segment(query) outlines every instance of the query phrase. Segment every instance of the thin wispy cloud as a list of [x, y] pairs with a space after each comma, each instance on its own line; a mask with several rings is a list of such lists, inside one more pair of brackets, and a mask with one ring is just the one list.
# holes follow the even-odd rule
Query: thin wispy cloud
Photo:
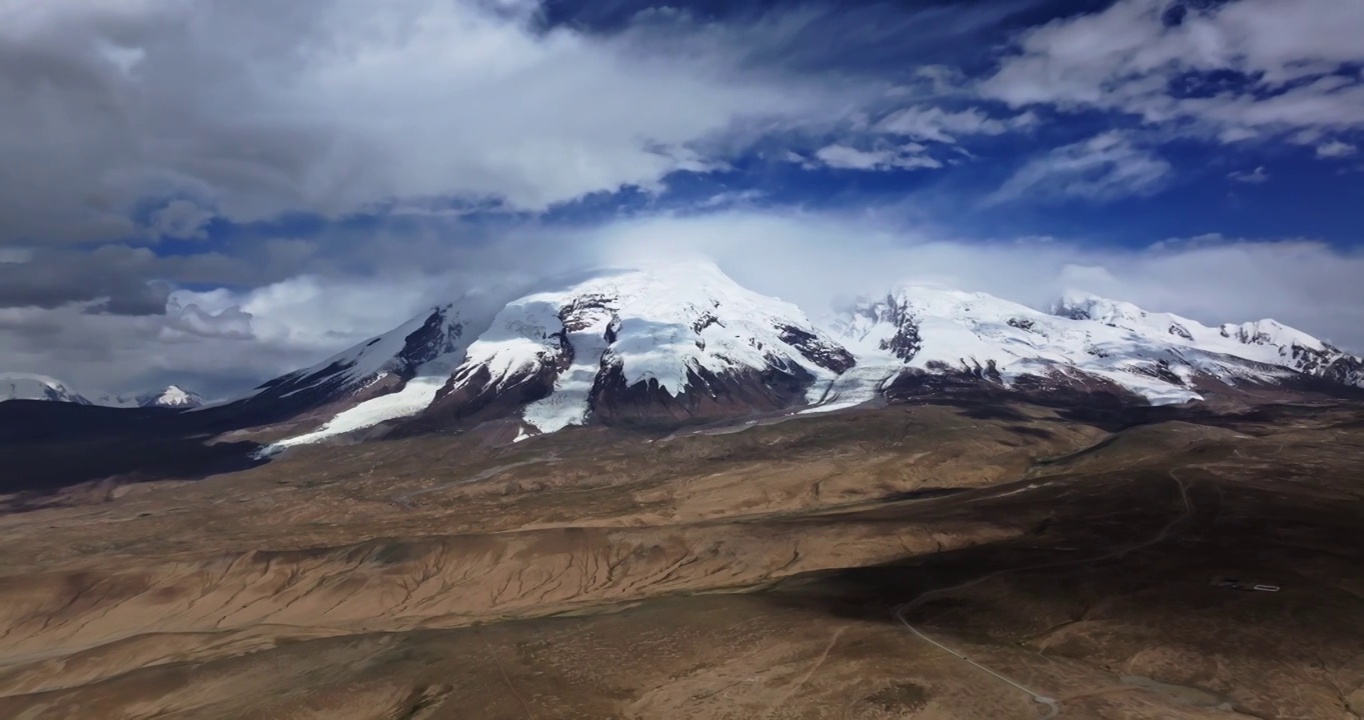
[[1018, 107], [1046, 104], [1065, 109], [1098, 108], [1123, 111], [1155, 125], [1183, 119], [1227, 143], [1306, 128], [1329, 132], [1349, 131], [1364, 122], [1364, 87], [1356, 66], [1361, 54], [1358, 39], [1364, 30], [1364, 5], [1323, 0], [1245, 0], [1223, 3], [1167, 2], [1163, 0], [1119, 0], [1105, 10], [1051, 23], [1023, 33], [996, 73], [979, 84], [980, 93]]
[[822, 164], [830, 168], [858, 170], [881, 170], [927, 168], [942, 168], [941, 162], [924, 153], [925, 146], [915, 143], [909, 143], [898, 147], [883, 147], [867, 150], [863, 150], [844, 145], [829, 145], [817, 151], [810, 162], [817, 165]]
[[1316, 149], [1316, 155], [1320, 158], [1338, 158], [1347, 157], [1355, 154], [1358, 150], [1354, 145], [1339, 141], [1332, 141], [1319, 145]]
[[1234, 171], [1228, 174], [1229, 178], [1237, 182], [1258, 185], [1269, 181], [1271, 176], [1266, 170], [1264, 166], [1259, 166], [1250, 171]]
[[1137, 146], [1117, 131], [1102, 134], [1081, 142], [1061, 147], [1027, 162], [995, 192], [985, 198], [986, 205], [1022, 200], [1053, 202], [1076, 199], [1104, 202], [1131, 196], [1149, 195], [1160, 189], [1173, 173], [1172, 165], [1151, 152]]

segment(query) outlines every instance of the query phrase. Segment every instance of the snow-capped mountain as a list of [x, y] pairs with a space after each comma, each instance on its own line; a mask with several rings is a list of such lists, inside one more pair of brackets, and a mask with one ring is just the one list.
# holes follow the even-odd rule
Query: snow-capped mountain
[[204, 400], [199, 395], [175, 385], [170, 385], [159, 392], [148, 394], [106, 394], [95, 396], [90, 399], [91, 404], [104, 407], [127, 408], [136, 408], [157, 407], [179, 409], [191, 409], [203, 406]]
[[278, 418], [312, 416], [321, 428], [276, 444], [276, 449], [350, 433], [394, 421], [416, 421], [424, 427], [468, 428], [493, 420], [516, 427], [518, 439], [582, 424], [672, 424], [773, 412], [817, 412], [941, 393], [1019, 391], [1059, 399], [1098, 395], [1120, 402], [1167, 404], [1197, 400], [1216, 388], [1292, 387], [1304, 381], [1364, 387], [1364, 362], [1330, 345], [1270, 320], [1211, 328], [1185, 318], [1085, 295], [1066, 295], [1048, 313], [983, 294], [912, 285], [853, 305], [817, 326], [795, 305], [744, 289], [711, 264], [690, 264], [649, 271], [610, 271], [548, 286], [490, 310], [461, 302], [440, 308], [315, 366], [269, 382], [237, 404]]
[[976, 381], [1008, 389], [1055, 392], [1060, 389], [1128, 393], [1153, 404], [1169, 404], [1201, 399], [1200, 388], [1252, 384], [1279, 385], [1309, 376], [1352, 386], [1364, 385], [1359, 359], [1272, 320], [1214, 328], [1171, 314], [1146, 312], [1132, 305], [1079, 294], [1067, 294], [1046, 313], [988, 295], [910, 285], [876, 300], [864, 301], [840, 314], [832, 323], [833, 334], [859, 356], [859, 375], [840, 380], [851, 400], [868, 399], [896, 387], [900, 394], [939, 389], [947, 382]]
[[807, 391], [855, 365], [849, 352], [819, 331], [797, 306], [744, 289], [711, 264], [687, 264], [663, 270], [614, 272], [560, 289], [532, 294], [509, 303], [493, 320], [490, 328], [469, 346], [466, 361], [458, 367], [431, 410], [433, 414], [463, 418], [501, 408], [509, 396], [526, 406], [519, 414], [530, 432], [552, 432], [593, 418], [608, 423], [694, 420], [782, 408], [806, 400]]
[[[421, 390], [373, 397], [339, 414], [314, 433], [283, 442], [282, 446], [318, 440], [420, 412], [427, 421], [464, 426], [502, 417], [516, 420], [522, 437], [595, 421], [611, 424], [673, 422], [740, 415], [813, 402], [824, 386], [856, 363], [851, 353], [817, 329], [797, 306], [744, 289], [711, 264], [687, 264], [662, 270], [608, 272], [516, 299], [466, 335], [468, 345], [451, 344], [439, 363], [423, 366]], [[350, 377], [370, 377], [375, 373], [347, 371]], [[382, 336], [374, 346], [388, 343]]]
[[1286, 367], [1306, 375], [1345, 385], [1364, 387], [1364, 364], [1361, 359], [1312, 336], [1271, 319], [1239, 324], [1226, 323], [1214, 329], [1171, 313], [1147, 312], [1129, 303], [1109, 300], [1082, 293], [1068, 293], [1052, 306], [1053, 314], [1069, 318], [1094, 321], [1141, 335], [1169, 339], [1174, 343], [1270, 365]]
[[189, 409], [198, 407], [204, 404], [203, 398], [192, 392], [175, 385], [170, 385], [157, 394], [139, 398], [139, 407], [157, 407], [183, 409]]
[[0, 373], [0, 401], [15, 400], [37, 400], [66, 402], [87, 405], [92, 403], [57, 379], [41, 375], [22, 373]]

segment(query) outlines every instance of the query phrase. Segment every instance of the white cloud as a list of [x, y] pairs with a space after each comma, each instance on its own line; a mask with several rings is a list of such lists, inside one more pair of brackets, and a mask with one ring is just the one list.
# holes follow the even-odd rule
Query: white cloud
[[218, 338], [244, 340], [252, 340], [256, 338], [251, 322], [253, 316], [237, 307], [227, 307], [215, 313], [206, 312], [199, 305], [192, 303], [181, 305], [181, 298], [171, 298], [168, 302], [165, 324], [166, 333], [162, 337], [173, 337], [176, 332], [207, 338]]
[[[671, 170], [711, 168], [765, 133], [810, 125], [827, 128], [882, 91], [881, 83], [780, 70], [745, 57], [756, 35], [775, 30], [764, 24], [719, 29], [694, 22], [644, 23], [615, 34], [590, 34], [566, 27], [545, 30], [536, 25], [541, 2], [490, 3], [483, 0], [299, 0], [282, 5], [244, 0], [130, 0], [126, 2], [52, 0], [41, 3], [0, 4], [0, 103], [7, 115], [0, 136], [0, 165], [23, 169], [0, 187], [0, 240], [131, 237], [131, 210], [146, 198], [193, 197], [231, 221], [253, 221], [296, 210], [342, 215], [378, 203], [455, 196], [477, 200], [497, 198], [514, 208], [531, 210], [628, 185], [652, 188]], [[204, 216], [174, 202], [154, 220], [154, 228], [197, 237]]]
[[1134, 145], [1119, 132], [1110, 131], [1081, 142], [1061, 147], [1027, 162], [995, 192], [986, 199], [988, 205], [1025, 198], [1047, 201], [1076, 198], [1098, 201], [1108, 201], [1129, 196], [1149, 195], [1164, 187], [1173, 171], [1170, 164], [1151, 153]]
[[1251, 129], [1240, 127], [1229, 127], [1219, 132], [1216, 139], [1225, 144], [1231, 144], [1248, 140], [1260, 137], [1260, 133]]
[[[936, 105], [917, 102], [887, 112], [883, 109], [870, 113], [854, 113], [844, 128], [841, 138], [814, 151], [809, 158], [788, 151], [785, 158], [811, 169], [821, 167], [874, 171], [944, 168], [944, 163], [927, 152], [930, 144], [940, 148], [950, 148], [951, 154], [972, 158], [972, 154], [958, 143], [971, 136], [993, 136], [1029, 128], [1038, 122], [1037, 116], [1030, 111], [1006, 118], [993, 117], [979, 108], [948, 110]], [[910, 88], [898, 88], [889, 95], [893, 98], [914, 94]]]
[[195, 318], [212, 317], [214, 333], [224, 317], [232, 321], [226, 326], [233, 332], [241, 331], [243, 319], [250, 336], [260, 343], [301, 358], [328, 353], [367, 339], [408, 319], [432, 302], [440, 280], [427, 277], [329, 278], [313, 275], [304, 275], [240, 293], [223, 290], [205, 292], [177, 291], [171, 295], [171, 307], [184, 307]]
[[765, 191], [757, 189], [727, 191], [718, 193], [698, 202], [694, 203], [694, 207], [698, 209], [710, 210], [720, 208], [751, 205], [767, 196]]
[[[1193, 120], [1224, 142], [1239, 142], [1264, 133], [1307, 128], [1349, 128], [1364, 124], [1364, 86], [1356, 73], [1341, 70], [1364, 59], [1364, 4], [1331, 0], [1241, 0], [1199, 9], [1158, 0], [1120, 0], [1103, 11], [1051, 23], [1022, 32], [1015, 52], [1004, 59], [997, 73], [978, 85], [981, 94], [1018, 106], [1049, 103], [1064, 108], [1095, 107], [1132, 113], [1153, 124], [1182, 119]], [[1243, 74], [1246, 84], [1181, 96], [1170, 92], [1170, 83], [1193, 72], [1231, 71]]]
[[1355, 154], [1357, 150], [1355, 146], [1338, 140], [1334, 140], [1318, 146], [1316, 149], [1316, 155], [1320, 158], [1337, 158], [1346, 157]]
[[912, 169], [921, 168], [942, 168], [941, 162], [923, 153], [925, 146], [915, 143], [909, 143], [898, 147], [886, 147], [870, 150], [862, 150], [847, 145], [833, 144], [816, 151], [814, 159], [806, 163], [813, 166], [823, 165], [834, 169], [868, 170]]
[[999, 135], [1020, 124], [1029, 124], [1031, 116], [1019, 116], [1029, 118], [1020, 122], [1016, 119], [1008, 122], [993, 118], [978, 109], [973, 108], [956, 112], [947, 111], [935, 106], [914, 106], [897, 111], [877, 122], [876, 129], [884, 133], [909, 136], [919, 140], [946, 143], [956, 143], [959, 135]]
[[1234, 181], [1249, 184], [1262, 184], [1268, 181], [1270, 177], [1264, 166], [1258, 166], [1252, 171], [1234, 171], [1228, 174], [1228, 178]]

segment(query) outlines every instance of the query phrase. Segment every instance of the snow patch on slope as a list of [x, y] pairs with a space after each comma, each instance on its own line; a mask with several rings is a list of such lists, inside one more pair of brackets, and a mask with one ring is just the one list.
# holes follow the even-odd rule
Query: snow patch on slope
[[540, 433], [552, 433], [572, 425], [586, 424], [590, 411], [591, 392], [602, 366], [602, 358], [609, 347], [608, 336], [613, 319], [608, 310], [601, 309], [582, 317], [579, 329], [567, 333], [568, 342], [573, 350], [573, 363], [557, 378], [552, 395], [526, 406], [522, 418]]
[[315, 431], [274, 443], [261, 451], [261, 455], [270, 455], [292, 446], [314, 443], [375, 426], [388, 421], [416, 414], [429, 407], [455, 367], [465, 359], [470, 340], [466, 324], [469, 316], [478, 317], [482, 298], [472, 299], [466, 296], [470, 307], [457, 309], [447, 304], [415, 318], [400, 327], [309, 368], [262, 387], [258, 392], [282, 382], [300, 381], [300, 386], [281, 396], [285, 397], [311, 389], [314, 384], [337, 383], [351, 396], [395, 375], [401, 379], [410, 376], [397, 391], [369, 399], [339, 413]]
[[337, 387], [355, 390], [380, 381], [392, 373], [411, 369], [408, 358], [404, 358], [404, 352], [409, 350], [408, 339], [423, 330], [434, 318], [441, 322], [437, 339], [446, 346], [424, 349], [433, 351], [433, 357], [443, 357], [458, 353], [464, 348], [461, 313], [447, 304], [415, 317], [391, 331], [380, 335], [330, 357], [315, 365], [289, 374], [259, 387], [242, 399], [246, 399], [281, 385], [296, 384], [291, 390], [280, 397], [287, 397], [310, 390], [315, 384], [324, 383]]
[[[860, 364], [868, 358], [859, 358], [859, 364], [826, 383], [818, 383], [811, 388], [812, 392], [807, 401], [811, 407], [802, 410], [800, 414], [819, 414], [852, 408], [874, 402], [881, 398], [881, 390], [885, 383], [901, 371], [902, 367], [895, 364], [893, 358], [886, 357], [867, 365]], [[814, 395], [816, 388], [820, 393]]]
[[413, 415], [428, 407], [447, 380], [444, 376], [426, 376], [412, 379], [399, 391], [372, 399], [341, 412], [316, 431], [277, 442], [261, 451], [260, 455], [271, 455], [292, 447], [320, 442], [349, 433], [372, 427], [388, 421]]

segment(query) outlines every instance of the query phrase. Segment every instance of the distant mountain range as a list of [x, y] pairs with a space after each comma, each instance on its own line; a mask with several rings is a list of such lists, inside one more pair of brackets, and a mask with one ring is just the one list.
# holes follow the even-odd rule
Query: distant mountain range
[[[1209, 327], [1187, 318], [1088, 295], [1067, 294], [1044, 312], [988, 295], [910, 285], [861, 300], [815, 321], [795, 305], [744, 289], [712, 264], [681, 264], [660, 271], [605, 271], [551, 284], [504, 304], [473, 296], [433, 308], [410, 322], [305, 369], [274, 379], [235, 401], [206, 410], [238, 427], [279, 426], [287, 436], [274, 449], [346, 436], [485, 427], [516, 441], [582, 424], [654, 427], [774, 414], [827, 412], [869, 404], [948, 396], [980, 399], [1020, 394], [1054, 404], [1074, 403], [1181, 404], [1216, 396], [1358, 393], [1364, 386], [1364, 360], [1272, 320]], [[50, 378], [18, 377], [0, 383], [0, 397], [88, 402]], [[200, 400], [173, 386], [154, 398], [102, 399], [96, 404], [189, 407]]]
[[159, 392], [142, 395], [121, 395], [107, 394], [91, 397], [86, 397], [76, 392], [60, 380], [41, 375], [18, 373], [0, 373], [0, 402], [11, 400], [44, 400], [118, 408], [151, 407], [186, 409], [196, 408], [204, 403], [200, 396], [174, 385], [169, 386]]

